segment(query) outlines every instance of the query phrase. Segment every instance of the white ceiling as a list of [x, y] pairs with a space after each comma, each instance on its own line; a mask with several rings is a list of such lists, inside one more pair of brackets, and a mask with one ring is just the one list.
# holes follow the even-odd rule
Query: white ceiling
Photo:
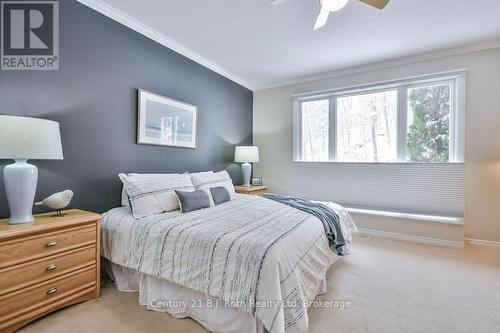
[[238, 82], [252, 89], [284, 83], [293, 79], [426, 53], [469, 45], [500, 40], [500, 0], [392, 0], [384, 10], [375, 9], [356, 0], [352, 0], [344, 9], [331, 15], [328, 24], [317, 32], [312, 30], [319, 8], [319, 2], [315, 0], [291, 0], [276, 6], [269, 5], [269, 0], [79, 0], [84, 3], [122, 22], [132, 26], [149, 36]]

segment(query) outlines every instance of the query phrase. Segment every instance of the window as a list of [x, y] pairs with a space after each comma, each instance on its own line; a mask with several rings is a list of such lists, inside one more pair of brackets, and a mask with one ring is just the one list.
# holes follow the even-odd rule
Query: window
[[301, 117], [302, 127], [302, 131], [301, 135], [302, 139], [302, 155], [305, 160], [310, 161], [329, 161], [329, 100], [318, 100], [316, 101], [306, 102], [302, 103]]
[[451, 91], [452, 85], [449, 83], [436, 85], [409, 88], [407, 91], [407, 118], [408, 122], [407, 127], [407, 160], [413, 162], [449, 162], [449, 139], [451, 96]]
[[424, 163], [463, 162], [463, 125], [465, 73], [456, 72], [443, 75], [436, 75], [390, 82], [374, 85], [323, 92], [319, 94], [294, 95], [294, 160], [309, 162], [399, 162]]
[[337, 151], [336, 160], [342, 162], [388, 162], [396, 160], [396, 125], [397, 103], [397, 90], [389, 90], [380, 92], [341, 97], [337, 98], [337, 133], [336, 137], [337, 147]]

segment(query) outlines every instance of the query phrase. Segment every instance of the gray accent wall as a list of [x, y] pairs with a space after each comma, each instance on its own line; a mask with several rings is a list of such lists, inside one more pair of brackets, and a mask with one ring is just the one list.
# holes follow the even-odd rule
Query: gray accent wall
[[[30, 161], [40, 169], [36, 201], [58, 191], [70, 189], [75, 193], [71, 207], [103, 212], [120, 204], [121, 183], [117, 176], [119, 172], [164, 173], [228, 169], [235, 183], [241, 182], [239, 165], [232, 163], [234, 146], [239, 144], [252, 145], [252, 92], [237, 84], [75, 1], [60, 1], [60, 69], [56, 71], [0, 71], [0, 113], [4, 114], [44, 118], [60, 122], [64, 154], [64, 161]], [[136, 144], [137, 88], [145, 89], [162, 95], [198, 106], [197, 149], [172, 148]], [[2, 177], [0, 177], [0, 217], [8, 217], [8, 208]], [[0, 160], [0, 168], [11, 161]], [[45, 211], [35, 207], [34, 212]]]

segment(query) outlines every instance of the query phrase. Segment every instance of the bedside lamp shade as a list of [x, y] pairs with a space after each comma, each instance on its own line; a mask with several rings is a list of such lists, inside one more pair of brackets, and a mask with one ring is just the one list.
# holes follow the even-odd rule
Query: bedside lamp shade
[[35, 118], [0, 115], [0, 159], [39, 159], [62, 160], [63, 154], [59, 127], [59, 123], [53, 121]]
[[241, 167], [242, 168], [243, 182], [242, 186], [250, 186], [250, 179], [252, 170], [252, 166], [249, 162], [253, 163], [254, 162], [259, 162], [259, 152], [258, 147], [254, 146], [236, 146], [235, 151], [235, 162], [243, 163]]
[[15, 163], [5, 166], [3, 171], [5, 188], [9, 205], [10, 213], [9, 224], [20, 224], [33, 222], [32, 210], [38, 177], [38, 171], [37, 167], [26, 162], [31, 159], [63, 160], [63, 154], [59, 126], [57, 122], [36, 118], [13, 116], [0, 115], [0, 159], [14, 159]]
[[235, 162], [243, 163], [246, 162], [259, 162], [259, 152], [258, 147], [254, 146], [237, 146], [235, 150]]

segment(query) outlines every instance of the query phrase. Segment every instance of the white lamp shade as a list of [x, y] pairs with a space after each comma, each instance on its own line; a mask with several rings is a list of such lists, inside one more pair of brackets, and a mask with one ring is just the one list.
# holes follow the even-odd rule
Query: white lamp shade
[[0, 159], [42, 159], [63, 160], [63, 154], [59, 126], [58, 122], [43, 119], [26, 117], [14, 116], [0, 115]]
[[254, 146], [236, 146], [235, 151], [235, 162], [241, 162], [239, 163], [250, 162], [259, 162], [259, 152], [258, 147]]

